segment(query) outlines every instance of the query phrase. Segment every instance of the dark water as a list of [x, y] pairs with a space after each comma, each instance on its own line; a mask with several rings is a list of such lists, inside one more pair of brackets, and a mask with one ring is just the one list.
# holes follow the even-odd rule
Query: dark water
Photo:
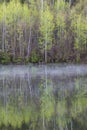
[[39, 65], [41, 66], [35, 65], [36, 66], [31, 65], [23, 66], [0, 66], [0, 130], [87, 130], [87, 66], [85, 65], [63, 65], [61, 64], [57, 65], [53, 64], [55, 65]]

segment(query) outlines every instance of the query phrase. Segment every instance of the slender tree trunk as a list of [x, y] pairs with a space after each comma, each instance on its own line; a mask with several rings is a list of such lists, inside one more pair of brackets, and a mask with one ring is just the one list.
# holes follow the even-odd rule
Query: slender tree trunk
[[31, 38], [31, 27], [30, 25], [29, 37], [28, 46], [27, 53], [28, 57], [30, 54], [30, 50]]
[[47, 40], [45, 43], [45, 63], [47, 63]]
[[5, 26], [6, 22], [5, 24], [6, 20], [6, 8], [5, 3], [4, 1], [3, 10], [3, 28], [2, 41], [2, 50], [4, 53], [5, 49], [5, 44], [6, 38], [5, 40], [6, 36], [6, 24]]
[[5, 38], [5, 32], [4, 34], [5, 27], [4, 29], [5, 26], [3, 21], [3, 28], [2, 41], [2, 49], [3, 53], [5, 49], [4, 50]]
[[[13, 40], [14, 38], [13, 42], [14, 40], [13, 45], [13, 55], [15, 59], [15, 51], [16, 39], [16, 28], [15, 24], [17, 23], [13, 23], [13, 28], [14, 36]], [[15, 15], [14, 18], [15, 20]]]
[[43, 1], [44, 0], [41, 0], [41, 8], [43, 12], [43, 3], [44, 5]]
[[46, 34], [45, 45], [45, 63], [47, 63], [47, 31], [46, 29]]

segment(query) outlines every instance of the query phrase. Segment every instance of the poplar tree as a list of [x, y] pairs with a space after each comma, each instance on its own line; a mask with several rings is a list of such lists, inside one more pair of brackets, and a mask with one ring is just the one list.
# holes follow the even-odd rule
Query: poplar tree
[[42, 10], [41, 9], [40, 22], [40, 30], [41, 36], [39, 40], [40, 40], [41, 47], [42, 45], [43, 47], [42, 48], [45, 52], [45, 63], [47, 63], [47, 51], [52, 45], [52, 37], [54, 26], [53, 19], [53, 15], [48, 6], [47, 5], [44, 11]]

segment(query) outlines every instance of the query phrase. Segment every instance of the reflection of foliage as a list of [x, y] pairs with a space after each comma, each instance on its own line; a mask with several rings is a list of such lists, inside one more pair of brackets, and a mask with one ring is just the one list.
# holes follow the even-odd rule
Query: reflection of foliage
[[44, 116], [47, 121], [51, 121], [50, 120], [52, 117], [54, 113], [54, 100], [53, 96], [52, 96], [49, 94], [44, 93], [41, 99], [41, 115], [45, 115]]
[[[84, 95], [83, 95], [80, 93], [80, 95], [78, 95], [78, 97], [74, 99], [74, 101], [72, 101], [72, 115], [75, 118], [80, 115], [78, 115], [84, 112], [84, 110], [86, 110], [87, 109], [87, 97], [86, 96], [85, 97], [83, 97]], [[83, 94], [84, 94], [84, 93]]]
[[71, 121], [74, 125], [74, 123], [81, 124], [81, 128], [85, 127], [84, 130], [86, 130], [87, 126], [86, 123], [84, 123], [83, 119], [87, 120], [86, 113], [87, 115], [87, 92], [86, 85], [82, 84], [81, 85], [81, 80], [84, 82], [82, 83], [86, 83], [84, 79], [83, 79], [80, 78], [75, 80], [75, 84], [74, 89], [70, 90], [70, 91], [66, 89], [62, 89], [62, 91], [58, 89], [59, 90], [55, 93], [58, 93], [58, 97], [56, 99], [56, 94], [55, 94], [53, 86], [53, 82], [51, 80], [47, 80], [47, 86], [46, 88], [45, 80], [41, 79], [43, 80], [38, 84], [40, 84], [38, 88], [37, 88], [41, 94], [37, 96], [39, 97], [37, 98], [33, 97], [32, 99], [28, 98], [27, 101], [27, 103], [26, 104], [24, 98], [24, 93], [22, 92], [16, 92], [15, 96], [10, 96], [9, 99], [5, 105], [4, 107], [1, 103], [0, 108], [0, 129], [2, 130], [1, 128], [3, 124], [7, 129], [5, 130], [9, 130], [9, 125], [12, 127], [12, 130], [21, 130], [23, 125], [27, 126], [28, 127], [24, 129], [27, 130], [27, 129], [36, 130], [41, 130], [42, 128], [42, 122], [44, 117], [44, 124], [47, 128], [47, 130], [51, 129], [50, 128], [50, 125], [54, 126], [54, 124], [51, 124], [51, 122], [53, 123], [55, 122], [55, 127], [61, 129], [59, 128], [65, 129], [66, 127], [70, 127], [70, 125]]
[[66, 111], [66, 101], [65, 100], [63, 101], [59, 101], [57, 107], [57, 121], [58, 125], [63, 127], [67, 124]]
[[30, 121], [31, 123], [30, 127], [34, 129], [35, 129], [37, 122], [38, 117], [38, 113], [36, 112], [35, 112], [34, 108], [35, 110], [34, 104], [32, 104], [22, 108], [22, 109], [19, 110], [17, 107], [11, 106], [11, 103], [9, 106], [9, 104], [5, 107], [7, 108], [1, 107], [0, 108], [0, 126], [1, 128], [2, 124], [6, 127], [9, 127], [10, 124], [13, 128], [21, 128], [23, 124], [29, 124]]
[[[54, 112], [54, 98], [52, 94], [52, 86], [49, 86], [49, 84], [51, 85], [51, 81], [50, 80], [47, 80], [47, 86], [46, 86], [46, 84], [43, 84], [43, 81], [42, 84], [40, 84], [40, 89], [42, 94], [41, 96], [41, 100], [40, 101], [41, 101], [41, 115], [43, 117], [44, 116], [44, 118], [48, 121], [50, 120]], [[44, 80], [43, 80], [44, 81]], [[43, 84], [43, 85], [42, 84]], [[47, 88], [46, 87], [47, 87]]]

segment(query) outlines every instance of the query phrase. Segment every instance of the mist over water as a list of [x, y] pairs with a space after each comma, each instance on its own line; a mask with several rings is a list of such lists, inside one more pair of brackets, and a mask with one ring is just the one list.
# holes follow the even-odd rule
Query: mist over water
[[0, 66], [0, 76], [11, 76], [11, 77], [15, 75], [19, 75], [21, 76], [29, 73], [30, 70], [32, 75], [30, 76], [37, 75], [44, 75], [45, 70], [45, 68], [48, 75], [56, 76], [54, 75], [59, 76], [64, 76], [62, 75], [68, 76], [72, 76], [83, 75], [83, 76], [87, 75], [87, 65], [72, 65], [74, 64], [70, 65], [66, 65], [68, 64], [63, 65], [61, 64], [57, 65], [53, 65], [49, 64], [51, 65], [33, 65], [35, 66], [29, 65], [12, 65], [4, 66]]
[[[80, 65], [60, 64], [38, 65], [34, 65], [30, 64], [32, 65], [16, 65], [0, 66], [0, 130], [10, 130], [8, 129], [15, 130], [64, 130], [87, 130], [87, 126], [86, 124], [87, 116], [86, 118], [87, 112], [87, 65]], [[85, 121], [82, 119], [85, 118]]]

